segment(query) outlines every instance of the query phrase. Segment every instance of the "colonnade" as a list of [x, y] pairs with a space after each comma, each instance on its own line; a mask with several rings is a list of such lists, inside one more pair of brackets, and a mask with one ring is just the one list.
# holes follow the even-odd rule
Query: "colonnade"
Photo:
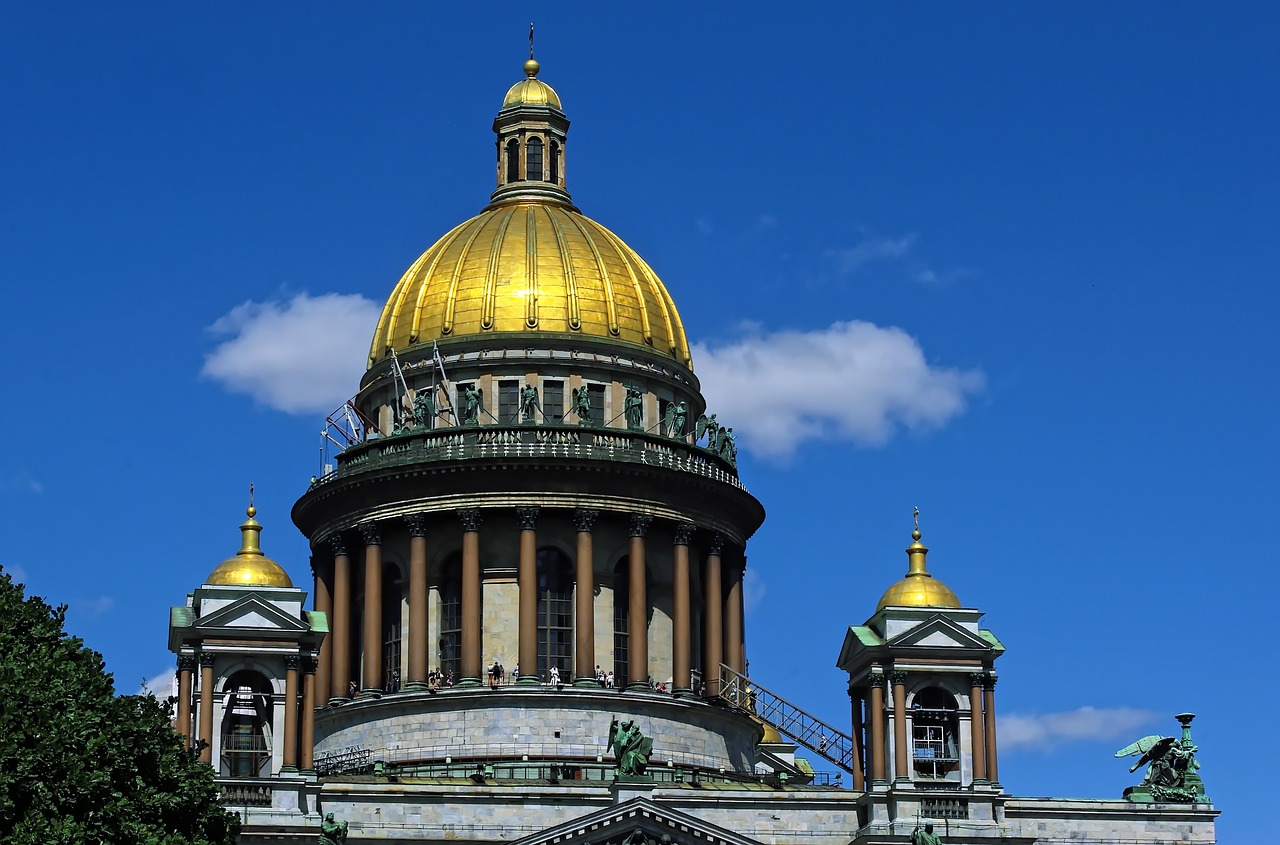
[[[862, 792], [869, 785], [889, 785], [890, 773], [887, 767], [886, 718], [891, 707], [893, 715], [892, 722], [894, 755], [892, 775], [895, 782], [911, 781], [914, 776], [906, 720], [906, 688], [908, 673], [900, 669], [886, 672], [874, 672], [869, 676], [866, 688], [849, 689], [852, 708], [853, 760], [853, 789]], [[970, 752], [972, 761], [972, 781], [973, 785], [998, 784], [998, 763], [996, 738], [995, 695], [996, 676], [987, 672], [976, 672], [969, 675]], [[870, 760], [867, 756], [869, 744]]]
[[[705, 542], [704, 574], [703, 655], [706, 678], [704, 695], [716, 696], [721, 662], [745, 675], [743, 566], [723, 562], [724, 539], [712, 531]], [[349, 698], [353, 674], [352, 587], [357, 563], [343, 535], [330, 538], [333, 555], [330, 567], [318, 556], [315, 574], [315, 609], [330, 616], [330, 633], [318, 652], [318, 687], [332, 704]], [[482, 676], [482, 569], [480, 557], [481, 509], [467, 508], [456, 510], [461, 538], [460, 589], [460, 686], [479, 686]], [[649, 532], [653, 517], [641, 513], [615, 514], [628, 520], [628, 651], [626, 688], [648, 688]], [[382, 526], [374, 521], [358, 526], [363, 545], [361, 560], [364, 587], [360, 647], [365, 656], [360, 674], [360, 696], [371, 697], [383, 692], [382, 629]], [[576, 535], [574, 683], [595, 686], [596, 649], [595, 641], [593, 533], [600, 512], [592, 509], [576, 509], [571, 520]], [[410, 536], [408, 570], [408, 659], [403, 683], [406, 689], [426, 688], [428, 676], [427, 516], [416, 514], [403, 518]], [[537, 668], [537, 564], [539, 507], [519, 507], [514, 509], [518, 530], [518, 664], [522, 673], [516, 684], [541, 682], [531, 671]], [[676, 522], [672, 552], [673, 693], [680, 696], [692, 695], [691, 645], [693, 624], [689, 549], [698, 526], [691, 522]]]
[[[314, 768], [315, 725], [314, 712], [316, 706], [318, 661], [308, 656], [293, 654], [284, 657], [285, 674], [282, 733], [283, 737], [282, 760], [273, 761], [273, 768], [283, 772], [312, 772]], [[215, 674], [214, 669], [216, 654], [208, 652], [184, 654], [178, 658], [178, 695], [176, 724], [178, 732], [192, 745], [196, 741], [204, 741], [199, 757], [203, 762], [212, 764], [212, 754], [217, 726], [214, 719]], [[199, 699], [193, 721], [192, 705], [197, 687]], [[194, 675], [198, 663], [199, 671], [198, 684]]]

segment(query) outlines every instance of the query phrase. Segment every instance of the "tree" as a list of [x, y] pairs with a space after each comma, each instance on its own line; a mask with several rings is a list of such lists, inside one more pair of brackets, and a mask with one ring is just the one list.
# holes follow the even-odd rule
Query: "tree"
[[153, 694], [117, 696], [101, 655], [64, 631], [66, 605], [54, 609], [39, 597], [25, 597], [23, 588], [0, 569], [0, 841], [7, 843], [155, 843], [159, 845], [231, 845], [238, 836], [239, 818], [220, 807], [211, 767], [202, 762], [170, 725], [169, 702], [160, 702]]

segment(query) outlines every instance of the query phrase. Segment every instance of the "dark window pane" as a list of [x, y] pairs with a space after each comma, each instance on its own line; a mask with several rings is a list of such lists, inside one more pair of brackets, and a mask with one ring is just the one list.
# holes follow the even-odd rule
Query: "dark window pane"
[[517, 141], [513, 139], [506, 144], [506, 155], [507, 159], [506, 166], [506, 178], [508, 182], [519, 181], [519, 150]]
[[519, 382], [514, 380], [507, 381], [499, 381], [498, 390], [498, 398], [499, 402], [498, 413], [500, 424], [511, 424], [518, 422], [519, 408]]
[[526, 156], [526, 179], [533, 181], [541, 181], [543, 177], [543, 144], [541, 140], [535, 137], [527, 141]]
[[546, 381], [543, 385], [543, 395], [542, 404], [545, 423], [561, 423], [564, 412], [564, 383], [560, 381]]

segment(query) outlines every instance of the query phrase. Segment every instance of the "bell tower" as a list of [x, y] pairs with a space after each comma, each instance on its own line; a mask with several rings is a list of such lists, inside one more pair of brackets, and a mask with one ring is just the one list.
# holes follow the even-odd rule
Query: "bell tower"
[[537, 78], [541, 66], [533, 57], [531, 29], [530, 42], [530, 58], [522, 65], [525, 77], [509, 89], [493, 125], [497, 138], [497, 187], [491, 198], [496, 202], [518, 195], [566, 202], [570, 199], [565, 187], [565, 165], [564, 158], [569, 121], [562, 109], [561, 101], [554, 88]]

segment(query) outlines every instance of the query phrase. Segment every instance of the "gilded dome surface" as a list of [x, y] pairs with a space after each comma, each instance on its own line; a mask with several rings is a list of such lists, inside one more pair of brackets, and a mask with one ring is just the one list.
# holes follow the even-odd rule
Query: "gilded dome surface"
[[265, 556], [260, 547], [261, 524], [255, 520], [256, 509], [251, 505], [247, 511], [247, 520], [241, 524], [242, 544], [238, 553], [217, 566], [205, 581], [206, 585], [221, 586], [293, 587], [292, 583], [286, 571], [276, 562]]
[[928, 550], [920, 541], [918, 525], [912, 534], [913, 541], [906, 551], [909, 558], [909, 570], [906, 576], [889, 587], [882, 596], [877, 605], [877, 612], [887, 607], [898, 606], [961, 608], [961, 604], [957, 596], [947, 585], [933, 577], [927, 570], [925, 561]]
[[439, 339], [494, 333], [540, 332], [590, 336], [641, 345], [668, 355], [684, 366], [692, 367], [688, 343], [677, 309], [668, 291], [649, 265], [616, 235], [567, 204], [533, 198], [495, 204], [451, 230], [419, 257], [399, 281], [382, 311], [370, 350], [370, 367], [390, 353]]
[[516, 83], [508, 91], [502, 104], [503, 109], [527, 105], [536, 106], [546, 106], [562, 111], [561, 100], [556, 92], [550, 85], [535, 78], [539, 68], [538, 63], [531, 58], [524, 66], [526, 78]]

